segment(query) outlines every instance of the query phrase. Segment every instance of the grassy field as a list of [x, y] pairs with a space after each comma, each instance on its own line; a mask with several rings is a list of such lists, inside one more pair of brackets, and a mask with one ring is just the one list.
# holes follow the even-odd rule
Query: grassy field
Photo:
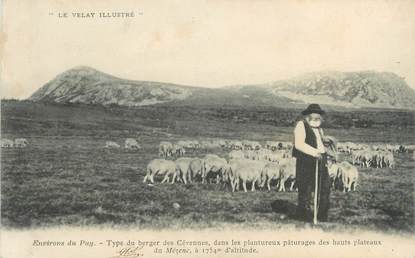
[[[274, 114], [286, 117], [285, 122], [295, 121], [297, 111], [288, 111], [282, 115], [283, 110], [247, 110], [246, 113], [268, 113], [270, 117], [241, 119], [241, 110], [195, 109], [191, 111], [182, 108], [154, 107], [135, 108], [70, 106], [24, 102], [2, 101], [2, 137], [7, 138], [26, 137], [30, 144], [26, 149], [2, 149], [1, 174], [2, 225], [10, 227], [29, 227], [63, 225], [133, 225], [143, 228], [185, 228], [216, 227], [222, 225], [244, 225], [256, 227], [273, 227], [300, 226], [304, 224], [289, 218], [283, 218], [273, 210], [273, 201], [284, 200], [294, 205], [297, 197], [297, 192], [269, 192], [265, 191], [232, 193], [227, 185], [182, 184], [158, 184], [151, 186], [142, 183], [146, 164], [158, 154], [158, 143], [163, 140], [174, 141], [182, 139], [194, 139], [201, 140], [213, 138], [268, 140], [291, 140], [292, 126], [276, 126], [271, 123]], [[414, 178], [415, 162], [410, 154], [396, 154], [396, 169], [360, 169], [359, 191], [349, 193], [333, 192], [331, 196], [330, 223], [321, 226], [331, 230], [362, 227], [377, 230], [414, 232]], [[414, 144], [413, 121], [409, 121], [410, 126], [363, 128], [330, 128], [325, 131], [343, 141], [368, 142], [396, 142]], [[126, 137], [138, 138], [143, 149], [136, 151], [122, 149], [104, 149], [105, 141], [112, 140], [122, 144]], [[186, 155], [202, 157], [207, 152], [225, 156], [225, 150], [217, 149], [208, 151], [202, 150]], [[403, 113], [405, 117], [413, 118], [414, 113]], [[180, 209], [172, 208], [175, 202], [180, 203]], [[396, 115], [391, 111], [387, 116], [401, 116], [402, 112]], [[228, 120], [229, 113], [239, 118]]]

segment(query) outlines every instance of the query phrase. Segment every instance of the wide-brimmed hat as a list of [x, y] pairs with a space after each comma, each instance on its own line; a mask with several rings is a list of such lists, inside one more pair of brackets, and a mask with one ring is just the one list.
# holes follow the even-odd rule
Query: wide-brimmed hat
[[308, 115], [314, 113], [321, 114], [319, 115], [324, 115], [325, 113], [325, 111], [321, 109], [321, 107], [317, 104], [310, 104], [305, 110], [300, 113], [303, 115]]

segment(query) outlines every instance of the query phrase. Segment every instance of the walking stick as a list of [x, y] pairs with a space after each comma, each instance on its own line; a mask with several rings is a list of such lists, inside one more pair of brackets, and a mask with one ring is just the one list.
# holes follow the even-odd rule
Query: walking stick
[[316, 160], [315, 177], [315, 183], [314, 200], [314, 211], [313, 224], [317, 224], [318, 205], [317, 206], [318, 198], [318, 159]]

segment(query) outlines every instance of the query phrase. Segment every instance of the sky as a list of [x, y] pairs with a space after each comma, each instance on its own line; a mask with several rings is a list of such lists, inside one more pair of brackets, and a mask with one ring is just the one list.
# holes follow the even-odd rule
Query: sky
[[[264, 83], [287, 78], [308, 72], [334, 70], [339, 71], [353, 71], [368, 70], [393, 72], [403, 77], [411, 87], [415, 88], [415, 8], [415, 1], [393, 0], [372, 0], [360, 1], [352, 0], [276, 1], [258, 0], [163, 1], [151, 0], [134, 1], [62, 0], [4, 0], [2, 8], [1, 61], [1, 98], [24, 99], [57, 75], [73, 67], [84, 65], [126, 79], [157, 81], [204, 87], [220, 87], [226, 85]], [[135, 18], [71, 18], [72, 12], [113, 12], [134, 12]], [[69, 18], [58, 18], [58, 13], [68, 13]]]

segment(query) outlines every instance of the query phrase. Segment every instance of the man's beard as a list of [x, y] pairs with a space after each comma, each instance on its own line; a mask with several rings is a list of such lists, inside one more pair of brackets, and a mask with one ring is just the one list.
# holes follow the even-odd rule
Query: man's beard
[[321, 125], [321, 121], [307, 121], [311, 127], [315, 128], [319, 128]]

